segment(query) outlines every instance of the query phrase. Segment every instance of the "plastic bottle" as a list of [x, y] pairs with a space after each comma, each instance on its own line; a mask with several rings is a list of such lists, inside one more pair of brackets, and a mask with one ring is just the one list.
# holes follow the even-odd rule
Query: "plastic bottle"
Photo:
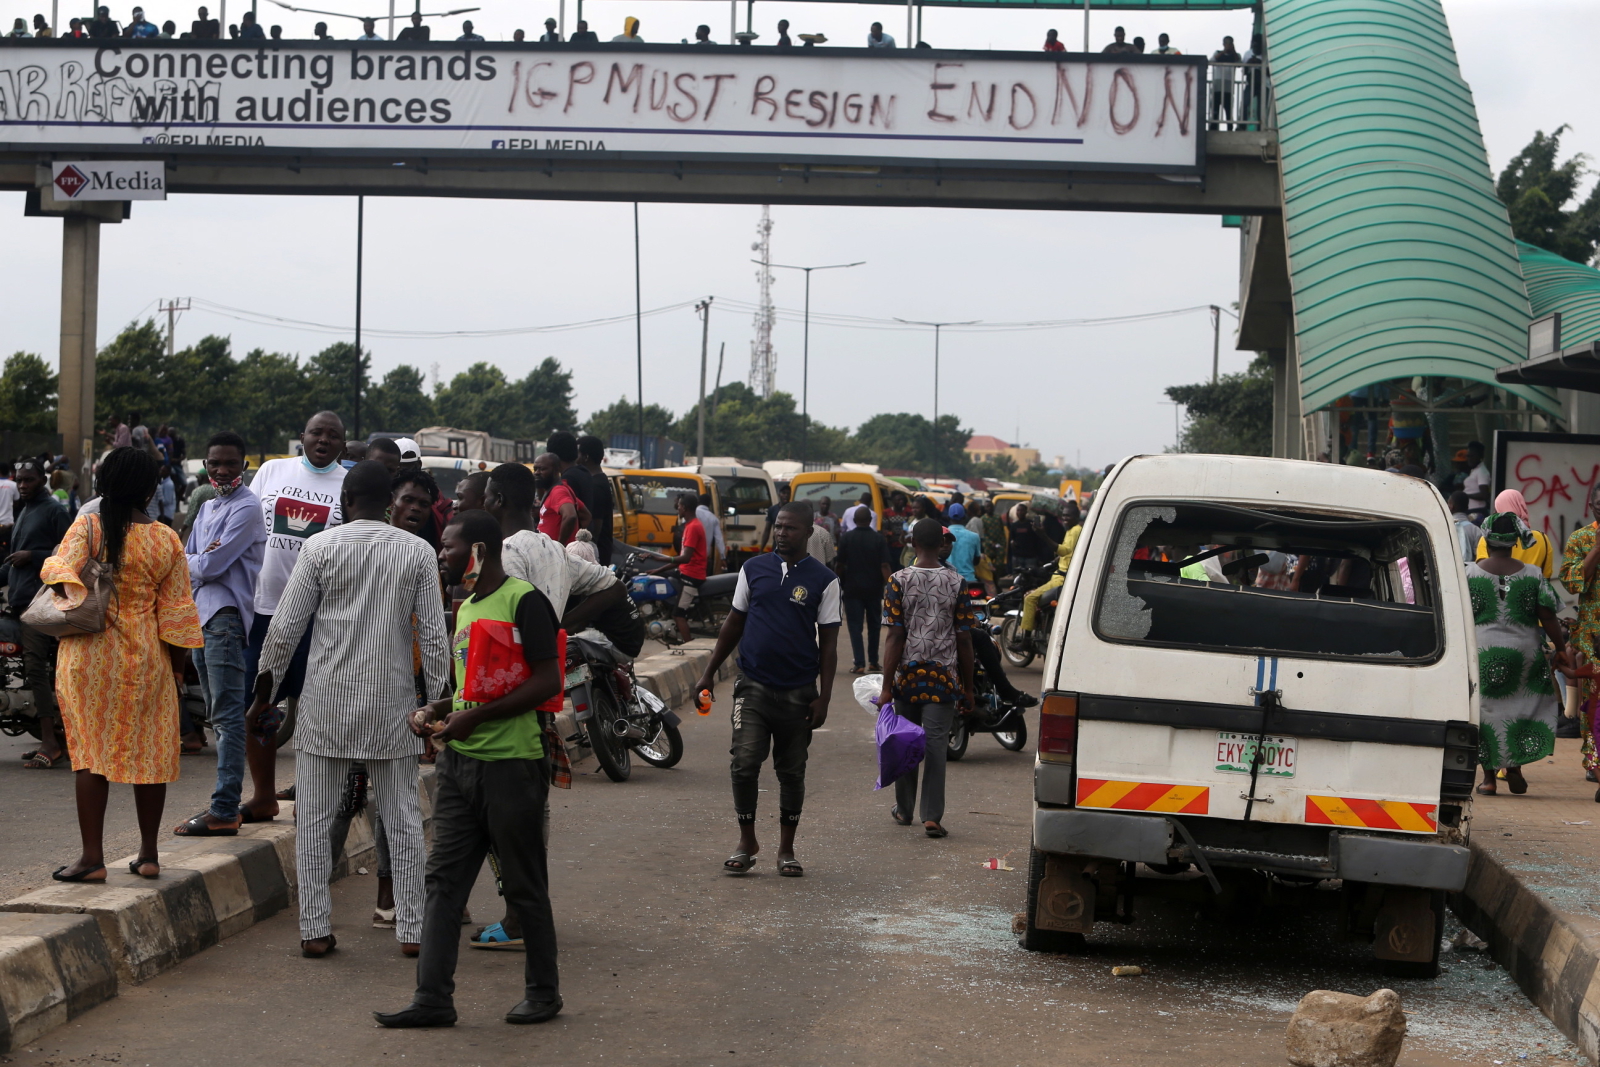
[[704, 716], [708, 716], [711, 711], [713, 703], [712, 695], [710, 689], [702, 689], [696, 694], [695, 703], [696, 709], [699, 715]]

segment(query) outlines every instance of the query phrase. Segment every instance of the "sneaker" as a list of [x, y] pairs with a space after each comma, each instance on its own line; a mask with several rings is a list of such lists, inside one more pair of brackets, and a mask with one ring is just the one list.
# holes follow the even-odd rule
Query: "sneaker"
[[392, 908], [374, 908], [372, 920], [372, 927], [376, 929], [394, 929], [396, 925], [396, 910]]

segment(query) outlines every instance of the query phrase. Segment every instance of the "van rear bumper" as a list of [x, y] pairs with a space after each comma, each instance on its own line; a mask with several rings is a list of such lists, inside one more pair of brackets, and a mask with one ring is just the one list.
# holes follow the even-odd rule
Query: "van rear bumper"
[[[1465, 847], [1428, 841], [1388, 838], [1333, 831], [1330, 835], [1328, 855], [1319, 856], [1200, 847], [1200, 852], [1212, 866], [1249, 868], [1289, 874], [1460, 892], [1466, 882], [1470, 851]], [[1040, 851], [1157, 864], [1194, 859], [1190, 849], [1167, 816], [1035, 806], [1033, 842]]]

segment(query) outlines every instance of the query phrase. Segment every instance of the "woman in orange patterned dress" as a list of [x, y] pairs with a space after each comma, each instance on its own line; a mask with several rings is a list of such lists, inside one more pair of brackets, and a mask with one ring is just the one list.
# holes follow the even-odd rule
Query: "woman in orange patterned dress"
[[132, 784], [141, 838], [139, 857], [130, 864], [130, 872], [149, 878], [159, 877], [158, 846], [167, 783], [179, 777], [179, 692], [190, 649], [203, 646], [184, 550], [172, 528], [150, 519], [143, 510], [156, 491], [161, 468], [142, 450], [126, 447], [111, 450], [99, 469], [100, 510], [97, 515], [80, 514], [40, 574], [66, 606], [88, 595], [78, 572], [93, 553], [109, 563], [116, 592], [103, 633], [61, 637], [56, 678], [57, 695], [72, 754], [82, 853], [76, 862], [53, 872], [58, 881], [104, 882], [103, 832], [110, 781]]

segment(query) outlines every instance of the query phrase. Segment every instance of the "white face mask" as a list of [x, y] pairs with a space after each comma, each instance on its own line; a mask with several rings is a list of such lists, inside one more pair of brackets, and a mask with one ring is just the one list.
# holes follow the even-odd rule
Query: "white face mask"
[[313, 464], [306, 455], [302, 454], [301, 459], [306, 468], [316, 473], [328, 473], [340, 465], [337, 457], [325, 467], [318, 467]]

